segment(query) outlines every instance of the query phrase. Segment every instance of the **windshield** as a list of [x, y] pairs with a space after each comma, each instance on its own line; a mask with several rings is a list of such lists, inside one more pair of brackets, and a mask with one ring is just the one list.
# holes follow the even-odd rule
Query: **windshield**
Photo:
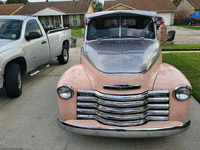
[[140, 38], [147, 38], [154, 39], [155, 37], [154, 27], [152, 19], [148, 17], [142, 16], [116, 16], [112, 17], [106, 17], [94, 19], [90, 20], [88, 24], [87, 40], [92, 40], [100, 38], [127, 38], [131, 37]]
[[3, 19], [2, 19], [0, 19], [0, 39], [8, 39], [15, 40], [20, 38], [21, 33], [22, 21], [20, 20]]

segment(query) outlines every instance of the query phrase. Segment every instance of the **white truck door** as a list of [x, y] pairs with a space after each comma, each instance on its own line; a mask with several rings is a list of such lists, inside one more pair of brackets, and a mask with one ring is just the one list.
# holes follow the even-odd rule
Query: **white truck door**
[[[40, 66], [48, 62], [49, 58], [49, 44], [46, 35], [42, 34], [41, 30], [36, 20], [32, 19], [27, 22], [25, 32], [25, 37], [26, 41], [23, 45], [23, 48], [28, 57], [29, 61], [28, 66], [29, 64], [29, 71], [35, 69]], [[29, 39], [26, 37], [30, 37], [31, 34], [32, 38], [33, 39]], [[41, 36], [36, 36], [39, 35]]]

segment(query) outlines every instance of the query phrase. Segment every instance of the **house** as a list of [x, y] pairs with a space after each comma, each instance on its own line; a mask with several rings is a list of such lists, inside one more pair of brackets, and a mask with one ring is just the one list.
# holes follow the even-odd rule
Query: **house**
[[69, 1], [49, 2], [35, 2], [26, 4], [20, 11], [16, 12], [15, 15], [22, 15], [33, 16], [38, 17], [38, 18], [41, 22], [45, 28], [49, 28], [68, 27], [76, 27], [80, 26], [84, 24], [84, 17], [86, 13], [93, 13], [94, 11], [92, 0], [82, 0], [78, 1]]
[[104, 4], [104, 11], [117, 10], [142, 10], [151, 11], [155, 11], [159, 14], [157, 15], [160, 16], [165, 20], [165, 24], [168, 25], [173, 25], [174, 17], [174, 12], [176, 11], [176, 7], [171, 0], [119, 0], [115, 1], [105, 1]]
[[14, 14], [21, 9], [24, 5], [25, 4], [0, 4], [0, 15], [13, 15]]
[[179, 0], [179, 2], [177, 4], [177, 12], [175, 14], [175, 19], [176, 19], [178, 23], [183, 23], [185, 18], [189, 18], [190, 14], [191, 14], [199, 10], [200, 10], [200, 0]]

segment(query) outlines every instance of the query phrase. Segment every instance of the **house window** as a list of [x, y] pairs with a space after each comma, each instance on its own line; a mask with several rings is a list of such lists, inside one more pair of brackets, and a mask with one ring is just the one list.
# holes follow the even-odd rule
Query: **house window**
[[60, 27], [60, 17], [59, 16], [55, 16], [54, 19], [55, 27], [58, 28]]
[[48, 27], [49, 25], [49, 17], [46, 17], [44, 18], [45, 22], [45, 27]]
[[73, 15], [72, 17], [72, 21], [74, 26], [78, 25], [78, 22], [77, 17], [78, 19], [77, 15]]

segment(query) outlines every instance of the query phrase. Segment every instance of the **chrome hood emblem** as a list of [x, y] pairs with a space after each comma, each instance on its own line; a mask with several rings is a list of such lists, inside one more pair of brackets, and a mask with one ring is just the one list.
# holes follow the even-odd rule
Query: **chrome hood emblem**
[[142, 86], [138, 84], [136, 85], [121, 84], [120, 84], [115, 84], [111, 85], [103, 85], [104, 90], [105, 89], [116, 90], [127, 90], [140, 89], [141, 87]]

